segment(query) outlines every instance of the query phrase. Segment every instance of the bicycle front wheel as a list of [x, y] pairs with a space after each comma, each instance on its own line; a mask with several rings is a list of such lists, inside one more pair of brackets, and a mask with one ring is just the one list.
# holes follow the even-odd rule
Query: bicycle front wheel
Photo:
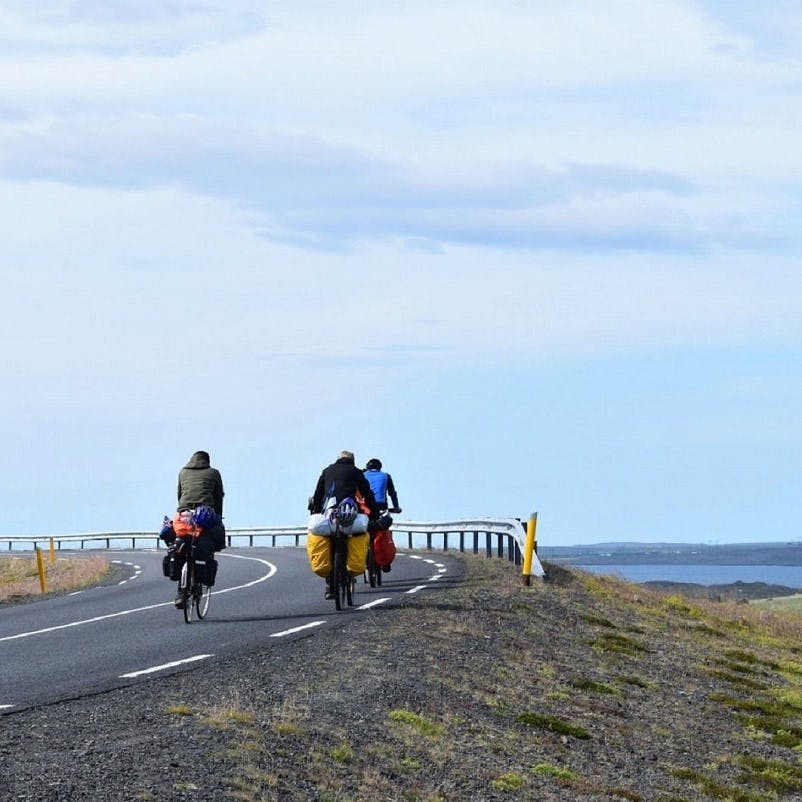
[[335, 543], [333, 560], [332, 583], [332, 589], [337, 611], [341, 610], [344, 599], [346, 580], [347, 582], [346, 561], [345, 548], [339, 543]]
[[353, 595], [356, 582], [355, 578], [346, 572], [346, 600], [348, 606], [353, 606]]
[[205, 585], [198, 585], [195, 600], [196, 610], [198, 618], [201, 620], [205, 618], [208, 612], [211, 594], [211, 586]]

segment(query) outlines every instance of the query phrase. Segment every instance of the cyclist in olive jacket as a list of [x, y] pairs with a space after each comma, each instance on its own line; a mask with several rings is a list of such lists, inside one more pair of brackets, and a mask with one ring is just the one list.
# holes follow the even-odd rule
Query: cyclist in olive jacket
[[[226, 534], [222, 519], [224, 490], [220, 472], [211, 466], [209, 452], [197, 450], [179, 472], [177, 494], [178, 502], [177, 511], [193, 510], [204, 516], [203, 533], [195, 540], [196, 558], [210, 566], [215, 552], [226, 549]], [[214, 515], [199, 512], [206, 507], [214, 511]], [[180, 592], [176, 601], [177, 606], [182, 598]], [[213, 578], [210, 578], [208, 584], [212, 584]]]
[[210, 506], [221, 518], [223, 514], [223, 501], [224, 493], [223, 484], [220, 472], [210, 465], [210, 454], [205, 451], [196, 451], [179, 473], [177, 494], [178, 498], [178, 511], [192, 509], [201, 506]]

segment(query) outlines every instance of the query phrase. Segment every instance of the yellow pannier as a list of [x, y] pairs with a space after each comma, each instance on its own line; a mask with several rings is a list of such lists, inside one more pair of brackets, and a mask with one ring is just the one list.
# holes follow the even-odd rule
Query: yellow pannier
[[350, 573], [357, 574], [362, 574], [366, 569], [366, 564], [369, 540], [369, 534], [351, 536], [348, 540], [347, 569]]
[[325, 578], [331, 573], [332, 567], [331, 537], [312, 534], [310, 531], [307, 535], [306, 549], [310, 566], [313, 572], [319, 576]]

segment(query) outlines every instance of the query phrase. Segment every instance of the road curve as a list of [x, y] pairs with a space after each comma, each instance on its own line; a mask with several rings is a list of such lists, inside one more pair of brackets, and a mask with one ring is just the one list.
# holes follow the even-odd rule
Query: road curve
[[163, 577], [161, 565], [164, 552], [146, 550], [110, 552], [110, 559], [118, 565], [121, 580], [79, 592], [1, 608], [0, 616], [0, 714], [95, 693], [132, 683], [150, 681], [191, 668], [207, 660], [233, 656], [301, 637], [328, 625], [347, 626], [348, 616], [367, 614], [377, 606], [396, 603], [405, 595], [433, 589], [462, 575], [459, 562], [444, 554], [399, 552], [381, 587], [373, 588], [358, 578], [354, 607], [338, 612], [332, 601], [323, 600], [324, 581], [310, 572], [304, 548], [245, 548], [227, 550], [218, 555], [220, 565], [207, 619], [186, 625], [182, 613], [173, 606], [176, 584]]

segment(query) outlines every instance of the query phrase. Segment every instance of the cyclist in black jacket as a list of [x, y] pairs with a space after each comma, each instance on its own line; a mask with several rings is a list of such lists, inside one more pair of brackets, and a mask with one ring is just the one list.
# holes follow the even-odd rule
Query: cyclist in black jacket
[[310, 502], [309, 510], [313, 513], [322, 513], [327, 499], [333, 496], [337, 503], [348, 497], [356, 499], [358, 492], [370, 510], [369, 517], [374, 518], [379, 515], [380, 510], [370, 486], [363, 472], [355, 466], [355, 461], [353, 453], [349, 451], [342, 451], [337, 460], [322, 471]]
[[[343, 450], [337, 460], [323, 470], [319, 478], [313, 495], [309, 501], [309, 512], [314, 513], [323, 513], [328, 499], [333, 497], [337, 503], [348, 497], [357, 500], [362, 499], [369, 510], [369, 519], [374, 520], [380, 515], [380, 510], [370, 486], [364, 474], [355, 464], [355, 459], [352, 452]], [[333, 595], [330, 584], [331, 577], [326, 577], [326, 585], [325, 598], [330, 599]]]

